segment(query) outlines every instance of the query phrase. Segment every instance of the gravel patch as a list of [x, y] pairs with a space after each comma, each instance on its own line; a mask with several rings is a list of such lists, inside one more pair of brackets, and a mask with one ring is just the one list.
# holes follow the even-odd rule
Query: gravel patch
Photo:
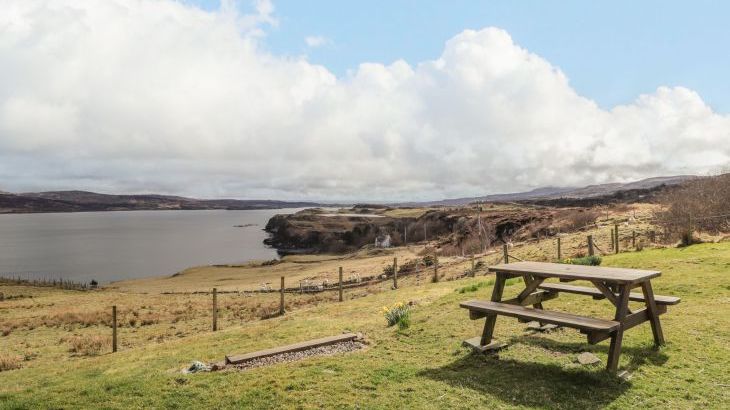
[[244, 363], [233, 365], [227, 365], [220, 367], [214, 370], [244, 370], [259, 367], [267, 366], [275, 364], [291, 362], [311, 357], [322, 356], [326, 356], [359, 350], [364, 348], [365, 344], [360, 341], [348, 341], [335, 344], [313, 348], [297, 352], [284, 353], [268, 357], [250, 360]]

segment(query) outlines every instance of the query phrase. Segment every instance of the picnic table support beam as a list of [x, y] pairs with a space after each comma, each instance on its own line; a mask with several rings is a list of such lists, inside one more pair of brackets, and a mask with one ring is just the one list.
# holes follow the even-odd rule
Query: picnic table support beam
[[[612, 285], [597, 281], [591, 281], [594, 285], [605, 297], [607, 299], [617, 308], [619, 307], [619, 301], [616, 295], [611, 291], [610, 286]], [[631, 313], [631, 309], [627, 309], [627, 313]]]
[[621, 323], [618, 329], [612, 334], [609, 350], [607, 365], [607, 370], [610, 372], [615, 373], [618, 367], [618, 364], [621, 351], [624, 327], [623, 322], [627, 314], [630, 291], [630, 286], [623, 284], [619, 286], [619, 292], [618, 303], [614, 320]]
[[525, 289], [517, 296], [518, 300], [521, 301], [525, 300], [525, 298], [534, 292], [537, 288], [544, 280], [544, 278], [534, 278], [530, 275], [526, 275], [523, 277], [526, 285]]
[[664, 345], [664, 339], [661, 324], [659, 318], [659, 312], [656, 305], [653, 290], [650, 281], [646, 281], [641, 284], [642, 291], [644, 296], [646, 308], [647, 309], [652, 330], [655, 345], [658, 346]]
[[[485, 324], [480, 342], [480, 346], [485, 346], [491, 343], [497, 316], [496, 314], [491, 314], [486, 317]], [[497, 272], [494, 286], [492, 294], [491, 301], [496, 302], [501, 301], [506, 279], [505, 273]]]

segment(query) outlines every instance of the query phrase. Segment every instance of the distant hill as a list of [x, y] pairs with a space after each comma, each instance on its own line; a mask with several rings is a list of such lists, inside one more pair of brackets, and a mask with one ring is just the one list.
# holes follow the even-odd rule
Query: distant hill
[[479, 202], [510, 202], [556, 200], [562, 199], [571, 200], [576, 199], [580, 200], [594, 198], [612, 196], [627, 191], [649, 190], [657, 187], [675, 185], [699, 177], [688, 175], [679, 175], [681, 176], [655, 177], [627, 183], [611, 183], [592, 185], [581, 187], [543, 187], [524, 192], [488, 195], [479, 197], [470, 197], [424, 202], [413, 202], [398, 205], [411, 206], [456, 206]]
[[84, 191], [51, 191], [47, 192], [14, 194], [10, 193], [0, 193], [0, 213], [76, 212], [101, 211], [136, 210], [170, 210], [177, 209], [186, 210], [217, 209], [240, 210], [294, 208], [320, 206], [320, 204], [309, 202], [296, 202], [265, 200], [253, 200], [219, 199], [210, 200], [151, 194], [145, 195], [118, 195], [102, 194]]

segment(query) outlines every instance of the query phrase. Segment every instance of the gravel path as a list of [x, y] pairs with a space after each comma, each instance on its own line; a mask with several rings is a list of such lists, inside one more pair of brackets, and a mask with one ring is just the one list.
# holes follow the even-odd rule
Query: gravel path
[[297, 352], [285, 353], [273, 356], [251, 360], [241, 364], [233, 365], [227, 365], [219, 370], [243, 370], [270, 365], [295, 361], [310, 357], [331, 355], [349, 352], [361, 349], [365, 347], [364, 343], [357, 341], [348, 341], [331, 345], [323, 346]]

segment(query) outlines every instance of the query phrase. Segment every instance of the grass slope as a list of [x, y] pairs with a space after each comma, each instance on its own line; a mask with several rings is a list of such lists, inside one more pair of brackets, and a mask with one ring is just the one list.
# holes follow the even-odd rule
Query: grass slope
[[[663, 275], [654, 282], [655, 293], [682, 296], [683, 302], [661, 317], [668, 345], [658, 350], [653, 349], [648, 323], [626, 332], [620, 366], [634, 376], [627, 382], [605, 373], [603, 366], [585, 367], [575, 364], [576, 354], [590, 350], [605, 362], [608, 342], [591, 347], [577, 331], [567, 329], [545, 334], [530, 334], [516, 320], [499, 317], [495, 336], [511, 345], [496, 357], [474, 356], [460, 346], [462, 340], [480, 333], [483, 321], [469, 321], [467, 313], [458, 307], [458, 302], [470, 298], [488, 298], [491, 288], [486, 277], [408, 287], [335, 304], [326, 304], [296, 311], [282, 318], [247, 323], [215, 333], [205, 332], [189, 337], [100, 356], [69, 361], [52, 361], [17, 370], [0, 372], [0, 408], [188, 408], [192, 407], [279, 408], [561, 408], [723, 408], [730, 400], [730, 375], [727, 368], [730, 344], [730, 243], [696, 245], [681, 249], [657, 249], [606, 257], [603, 265], [662, 269]], [[247, 371], [183, 375], [178, 370], [193, 360], [221, 360], [225, 354], [248, 351], [346, 331], [363, 331], [371, 342], [367, 350], [343, 355], [317, 358]], [[611, 317], [611, 304], [572, 294], [547, 302], [545, 308]], [[385, 327], [381, 307], [396, 301], [415, 301], [411, 327], [404, 331]], [[506, 296], [516, 294], [523, 286], [518, 282], [506, 287]]]

